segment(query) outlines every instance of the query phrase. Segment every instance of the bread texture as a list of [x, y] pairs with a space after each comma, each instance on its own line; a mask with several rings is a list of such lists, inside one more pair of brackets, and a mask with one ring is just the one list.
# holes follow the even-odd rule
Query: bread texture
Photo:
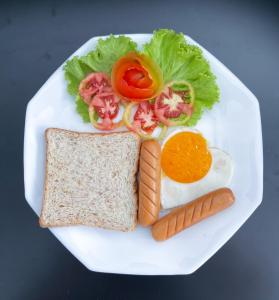
[[45, 185], [42, 212], [39, 220], [42, 227], [65, 226], [78, 224], [122, 231], [131, 231], [135, 229], [137, 218], [137, 204], [136, 175], [137, 171], [140, 145], [140, 138], [132, 132], [125, 132], [104, 134], [90, 133], [81, 133], [54, 128], [50, 128], [45, 131], [46, 147], [46, 164]]

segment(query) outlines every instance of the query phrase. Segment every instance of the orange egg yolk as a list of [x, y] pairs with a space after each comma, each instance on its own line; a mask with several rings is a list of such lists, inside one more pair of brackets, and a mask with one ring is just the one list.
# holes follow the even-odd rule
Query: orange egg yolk
[[172, 179], [177, 182], [184, 183], [191, 183], [199, 180], [205, 176], [208, 172], [210, 168], [212, 162], [212, 158], [211, 154], [208, 149], [206, 141], [201, 134], [197, 133], [189, 132], [180, 132], [169, 139], [165, 144], [162, 151], [161, 164], [162, 169], [165, 174]]

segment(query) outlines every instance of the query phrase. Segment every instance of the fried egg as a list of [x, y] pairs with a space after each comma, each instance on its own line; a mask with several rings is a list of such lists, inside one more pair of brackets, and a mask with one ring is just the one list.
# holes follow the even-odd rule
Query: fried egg
[[191, 201], [198, 197], [216, 189], [227, 186], [230, 184], [233, 173], [233, 163], [229, 154], [217, 148], [209, 147], [207, 141], [200, 132], [193, 130], [178, 130], [167, 136], [162, 145], [161, 164], [161, 204], [163, 209], [166, 209], [181, 205]]

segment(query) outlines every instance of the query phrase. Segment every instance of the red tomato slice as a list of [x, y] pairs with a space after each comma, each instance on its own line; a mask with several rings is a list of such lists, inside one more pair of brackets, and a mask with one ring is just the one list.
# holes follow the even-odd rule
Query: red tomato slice
[[185, 85], [185, 90], [174, 91], [172, 87], [173, 83], [167, 85], [161, 94], [156, 98], [154, 107], [155, 113], [160, 122], [161, 122], [167, 126], [174, 126], [179, 125], [180, 122], [171, 120], [173, 118], [178, 118], [182, 114], [186, 114], [190, 118], [193, 112], [193, 106], [194, 96], [193, 91], [190, 85], [186, 81], [182, 81], [178, 83]]
[[118, 122], [114, 123], [110, 118], [106, 117], [103, 119], [101, 119], [101, 122], [96, 121], [94, 117], [94, 113], [95, 111], [94, 106], [90, 106], [89, 109], [89, 115], [91, 123], [96, 129], [103, 130], [112, 130], [117, 128], [123, 126], [124, 123], [122, 119]]
[[94, 95], [104, 92], [108, 92], [112, 91], [112, 89], [110, 81], [108, 76], [104, 73], [98, 72], [100, 73], [90, 73], [87, 77], [82, 80], [79, 86], [79, 93], [85, 102], [89, 105]]
[[167, 118], [175, 118], [180, 116], [182, 112], [181, 107], [184, 103], [183, 99], [182, 98], [179, 94], [173, 92], [173, 91], [170, 87], [166, 87], [162, 93], [157, 97], [156, 102], [157, 102], [156, 106], [157, 110], [162, 110], [163, 112], [163, 116]]
[[158, 125], [159, 121], [154, 112], [154, 105], [149, 103], [150, 102], [146, 101], [140, 103], [137, 108], [134, 118], [135, 123], [138, 123], [142, 129], [146, 132], [151, 134]]
[[[167, 126], [163, 126], [160, 131], [160, 133], [157, 137], [153, 137], [152, 134], [154, 128], [158, 126], [158, 121], [154, 115], [153, 109], [152, 105], [148, 102], [142, 102], [139, 104], [135, 102], [130, 102], [126, 107], [123, 116], [123, 120], [127, 128], [132, 131], [137, 133], [141, 137], [144, 139], [154, 139], [154, 138], [159, 140], [163, 139], [167, 132]], [[131, 114], [132, 108], [137, 105], [138, 106], [136, 112], [134, 116], [134, 120], [135, 121], [131, 122]]]
[[120, 100], [119, 97], [114, 94], [115, 93], [109, 92], [111, 93], [101, 93], [96, 95], [91, 102], [91, 104], [96, 110], [100, 118], [105, 119], [105, 118], [114, 119], [117, 115], [119, 111], [119, 104]]
[[130, 69], [126, 71], [124, 76], [123, 78], [127, 83], [129, 86], [133, 86], [137, 88], [142, 88], [140, 89], [148, 88], [152, 83], [152, 81], [147, 71], [141, 67], [136, 66], [132, 69]]
[[134, 52], [130, 52], [125, 56], [121, 58], [114, 64], [112, 72], [112, 84], [113, 88], [118, 95], [122, 98], [128, 101], [140, 102], [154, 98], [159, 94], [163, 86], [163, 80], [161, 71], [159, 68], [150, 58], [143, 54], [138, 54]]
[[[106, 93], [101, 93], [96, 95], [92, 100], [89, 106], [89, 114], [92, 125], [96, 128], [102, 130], [110, 130], [114, 129], [123, 125], [123, 121], [121, 120], [120, 122], [114, 123], [113, 120], [118, 114], [119, 110], [119, 106], [120, 98], [113, 93], [111, 92], [104, 92]], [[94, 114], [95, 110], [97, 112], [98, 116], [101, 121], [100, 123], [96, 121], [94, 117]]]

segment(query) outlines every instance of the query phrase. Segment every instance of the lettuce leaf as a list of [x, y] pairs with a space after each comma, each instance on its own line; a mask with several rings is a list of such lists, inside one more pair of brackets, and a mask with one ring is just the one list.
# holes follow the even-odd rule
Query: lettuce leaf
[[203, 110], [203, 106], [202, 102], [198, 101], [195, 101], [194, 106], [194, 111], [191, 117], [185, 124], [185, 125], [189, 126], [193, 126], [197, 124], [197, 123], [200, 119], [202, 115], [204, 108]]
[[95, 50], [90, 52], [85, 56], [81, 57], [81, 61], [86, 65], [90, 67], [93, 71], [104, 72], [110, 74], [112, 69], [113, 64], [121, 57], [127, 53], [131, 51], [136, 51], [138, 45], [129, 38], [124, 36], [120, 36], [116, 37], [111, 34], [107, 39], [103, 40], [104, 39], [99, 39], [98, 43]]
[[185, 43], [183, 34], [176, 34], [173, 30], [160, 29], [162, 30], [155, 31], [152, 38], [150, 42], [144, 45], [143, 52], [154, 60], [158, 65], [161, 69], [164, 79], [165, 83], [166, 83], [175, 79], [174, 76], [181, 67], [181, 59], [176, 59], [180, 57], [179, 54], [181, 51], [181, 46]]
[[88, 105], [84, 102], [80, 96], [78, 95], [76, 98], [76, 110], [82, 118], [84, 123], [89, 123], [90, 121], [88, 109]]
[[66, 62], [63, 68], [64, 70], [65, 78], [68, 84], [67, 89], [70, 95], [76, 96], [76, 110], [80, 115], [84, 122], [90, 122], [88, 111], [88, 106], [81, 98], [78, 94], [78, 90], [81, 80], [85, 78], [87, 74], [98, 71], [101, 72], [110, 73], [113, 65], [120, 57], [131, 51], [136, 51], [137, 45], [129, 38], [124, 36], [120, 36], [116, 37], [112, 35], [105, 39], [99, 39], [97, 44], [96, 49], [90, 52], [86, 56], [78, 57], [76, 56]]
[[219, 90], [217, 85], [215, 81], [215, 76], [211, 73], [200, 73], [197, 79], [193, 80], [191, 83], [195, 93], [195, 101], [199, 101], [205, 108], [210, 109], [212, 108], [215, 103], [219, 100]]
[[86, 65], [76, 56], [69, 60], [67, 61], [63, 68], [64, 70], [65, 78], [68, 83], [67, 88], [69, 94], [74, 96], [78, 94], [78, 89], [80, 81], [89, 73], [93, 71]]
[[194, 126], [201, 117], [204, 109], [210, 109], [219, 99], [219, 90], [216, 83], [216, 79], [210, 68], [209, 64], [203, 56], [201, 49], [196, 46], [187, 43], [182, 33], [177, 33], [173, 30], [161, 29], [154, 32], [151, 41], [144, 45], [143, 52], [156, 62], [162, 70], [165, 85], [171, 81], [184, 80], [191, 84], [195, 92], [194, 113], [188, 122], [183, 115], [178, 119], [182, 121], [185, 119], [185, 125]]

